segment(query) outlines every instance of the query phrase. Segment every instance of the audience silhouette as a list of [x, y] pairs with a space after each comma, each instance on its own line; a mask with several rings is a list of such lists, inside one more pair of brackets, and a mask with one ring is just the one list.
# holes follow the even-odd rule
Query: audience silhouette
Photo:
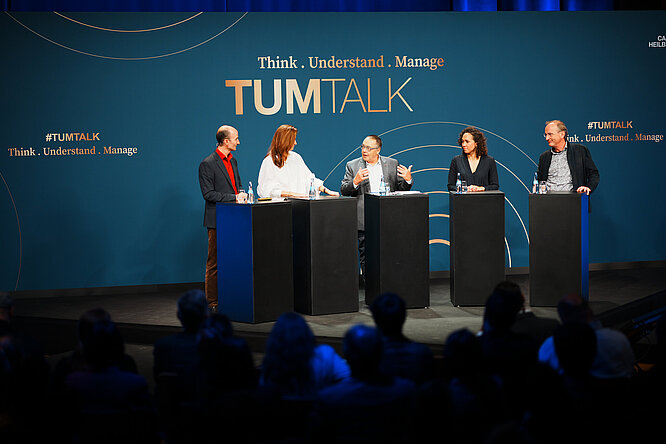
[[159, 442], [158, 428], [156, 423], [157, 415], [152, 397], [149, 392], [147, 380], [139, 374], [119, 368], [118, 364], [124, 356], [124, 341], [114, 322], [103, 315], [85, 327], [81, 333], [81, 351], [85, 364], [84, 368], [77, 369], [68, 374], [64, 382], [65, 393], [63, 399], [64, 414], [62, 420], [67, 423], [72, 434], [71, 439], [80, 443], [144, 443]]
[[184, 428], [181, 420], [185, 405], [194, 402], [197, 386], [199, 367], [198, 332], [208, 313], [208, 306], [204, 292], [198, 289], [194, 289], [184, 293], [177, 301], [177, 316], [184, 330], [176, 334], [159, 338], [155, 341], [153, 349], [153, 374], [155, 382], [155, 400], [159, 412], [160, 428], [169, 442], [181, 442], [187, 432]]
[[370, 306], [370, 310], [375, 324], [382, 335], [384, 348], [381, 369], [384, 373], [409, 379], [419, 384], [432, 378], [434, 370], [434, 357], [432, 351], [428, 346], [408, 339], [403, 332], [403, 327], [407, 314], [405, 302], [398, 294], [387, 292], [374, 299]]
[[523, 299], [521, 294], [513, 292], [494, 291], [487, 299], [484, 312], [482, 329], [479, 336], [482, 352], [482, 365], [492, 374], [500, 378], [506, 398], [509, 413], [514, 419], [518, 419], [522, 414], [522, 408], [526, 377], [537, 362], [537, 355], [539, 344], [531, 337], [525, 334], [517, 333], [512, 330], [516, 318], [523, 305]]
[[346, 361], [339, 356], [331, 346], [324, 344], [316, 344], [315, 336], [302, 316], [294, 312], [281, 315], [274, 324], [267, 341], [265, 354], [262, 362], [260, 382], [263, 387], [275, 390], [282, 396], [313, 396], [322, 388], [335, 383], [349, 376], [350, 370]]
[[307, 440], [313, 403], [319, 390], [336, 383], [348, 377], [350, 373], [349, 365], [331, 346], [324, 344], [316, 344], [315, 336], [305, 320], [300, 314], [289, 312], [281, 315], [273, 326], [267, 341], [266, 348], [260, 371], [260, 397], [267, 421], [266, 427], [271, 439], [278, 439], [293, 442]]
[[520, 299], [522, 302], [520, 311], [516, 317], [511, 329], [513, 332], [525, 334], [531, 337], [540, 345], [544, 340], [552, 335], [560, 323], [557, 319], [537, 316], [534, 312], [526, 307], [524, 295], [519, 285], [512, 281], [505, 280], [499, 283], [494, 289], [494, 293], [503, 293], [516, 300]]
[[[445, 339], [438, 366], [431, 348], [408, 339], [403, 332], [407, 311], [403, 299], [395, 293], [383, 293], [369, 306], [376, 328], [358, 324], [345, 331], [341, 357], [331, 345], [319, 344], [302, 314], [283, 313], [272, 326], [261, 361], [245, 339], [236, 336], [230, 319], [222, 313], [208, 314], [205, 296], [200, 290], [188, 291], [179, 298], [177, 314], [183, 331], [155, 340], [153, 351], [154, 398], [134, 359], [124, 351], [124, 340], [108, 312], [101, 307], [83, 312], [77, 325], [78, 346], [50, 368], [39, 344], [12, 324], [13, 300], [8, 293], [0, 293], [0, 439], [3, 443], [59, 441], [83, 443], [212, 443], [221, 441], [247, 443], [386, 443], [419, 442], [431, 439], [430, 426], [436, 423], [445, 433], [446, 443], [558, 443], [568, 439], [616, 442], [632, 438], [629, 424], [653, 434], [660, 431], [661, 401], [666, 393], [665, 317], [653, 320], [656, 341], [652, 365], [635, 366], [632, 344], [624, 333], [599, 325], [585, 300], [578, 295], [564, 295], [557, 307], [560, 322], [526, 314], [524, 297], [517, 284], [506, 280], [498, 284], [485, 302], [482, 327], [476, 334], [465, 328], [453, 331]], [[39, 428], [31, 423], [36, 416], [44, 415]]]
[[315, 442], [352, 442], [356, 443], [407, 442], [410, 438], [408, 431], [411, 423], [410, 415], [416, 384], [412, 381], [382, 373], [381, 368], [383, 353], [383, 343], [381, 335], [375, 328], [358, 324], [352, 327], [346, 332], [343, 341], [343, 355], [349, 364], [351, 372], [351, 376], [336, 384], [320, 390], [316, 405], [313, 436]]
[[257, 429], [254, 425], [259, 408], [255, 392], [257, 385], [257, 374], [251, 349], [245, 339], [234, 336], [231, 324], [227, 316], [220, 313], [213, 313], [206, 319], [198, 335], [198, 348], [200, 368], [196, 401], [191, 409], [182, 409], [181, 424], [193, 426], [184, 428], [183, 441], [191, 443], [218, 443], [222, 437], [229, 442], [242, 443], [256, 441]]

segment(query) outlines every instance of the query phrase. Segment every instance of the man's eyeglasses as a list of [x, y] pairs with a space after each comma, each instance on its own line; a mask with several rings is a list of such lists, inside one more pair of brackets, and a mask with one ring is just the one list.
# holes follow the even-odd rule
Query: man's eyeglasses
[[375, 150], [379, 148], [378, 146], [376, 147], [372, 147], [364, 145], [361, 145], [361, 151], [370, 151]]

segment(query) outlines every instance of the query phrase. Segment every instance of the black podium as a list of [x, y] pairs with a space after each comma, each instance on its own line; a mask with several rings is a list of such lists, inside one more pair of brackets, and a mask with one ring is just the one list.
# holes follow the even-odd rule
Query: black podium
[[365, 239], [365, 301], [369, 306], [374, 299], [384, 292], [394, 292], [404, 299], [408, 308], [421, 308], [430, 306], [429, 279], [429, 200], [427, 194], [417, 193], [393, 194], [382, 197], [373, 193], [364, 195]]
[[505, 242], [504, 238], [505, 214], [504, 193], [500, 191], [487, 191], [460, 194], [450, 193], [449, 198], [450, 226], [450, 296], [453, 306], [483, 306], [496, 285], [505, 279]]
[[535, 306], [556, 306], [561, 297], [570, 293], [580, 294], [585, 299], [589, 298], [588, 219], [588, 211], [589, 197], [585, 194], [561, 192], [550, 192], [546, 194], [530, 194], [529, 199], [529, 283], [530, 305]]
[[252, 323], [275, 321], [283, 312], [293, 311], [293, 293], [292, 212], [291, 203], [282, 201], [250, 204], [218, 203], [216, 207], [217, 240], [218, 246], [218, 309], [233, 321]]
[[355, 197], [320, 197], [314, 200], [300, 199], [292, 199], [294, 286], [294, 310], [300, 313], [311, 315], [317, 315], [359, 311], [357, 253], [357, 205]]

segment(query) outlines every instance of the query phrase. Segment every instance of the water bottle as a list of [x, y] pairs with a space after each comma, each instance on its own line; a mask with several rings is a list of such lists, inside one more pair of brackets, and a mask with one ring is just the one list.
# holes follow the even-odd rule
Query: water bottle
[[252, 184], [251, 182], [248, 182], [248, 194], [247, 201], [249, 204], [253, 204], [254, 202], [254, 196]]
[[456, 187], [456, 193], [460, 194], [461, 192], [462, 194], [462, 187], [460, 173], [457, 174]]
[[316, 195], [315, 182], [314, 177], [311, 177], [310, 182], [309, 192], [308, 196], [310, 200], [316, 199]]
[[379, 189], [379, 193], [382, 197], [383, 196], [387, 195], [387, 186], [382, 173], [382, 175], [380, 180]]
[[534, 173], [533, 186], [532, 193], [535, 194], [538, 192], [538, 187], [537, 172]]

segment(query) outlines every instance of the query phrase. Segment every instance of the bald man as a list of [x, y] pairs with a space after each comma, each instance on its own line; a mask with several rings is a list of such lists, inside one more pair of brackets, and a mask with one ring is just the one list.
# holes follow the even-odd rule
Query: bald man
[[199, 179], [201, 191], [205, 202], [204, 225], [208, 230], [208, 253], [205, 276], [205, 293], [210, 312], [217, 312], [218, 301], [217, 278], [217, 250], [216, 227], [216, 202], [231, 202], [246, 199], [245, 193], [239, 193], [242, 187], [236, 159], [232, 155], [240, 143], [237, 129], [231, 126], [223, 125], [218, 129], [216, 134], [217, 144], [216, 151], [209, 155], [199, 165]]

